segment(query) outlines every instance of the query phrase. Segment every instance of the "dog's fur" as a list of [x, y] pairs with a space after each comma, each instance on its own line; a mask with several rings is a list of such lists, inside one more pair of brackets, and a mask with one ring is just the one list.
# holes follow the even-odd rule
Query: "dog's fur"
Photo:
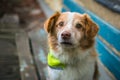
[[49, 75], [49, 80], [97, 80], [98, 76], [97, 60], [97, 56], [96, 52], [94, 48], [95, 37], [99, 29], [97, 25], [93, 22], [87, 14], [81, 14], [74, 12], [65, 12], [63, 13], [57, 12], [45, 22], [44, 27], [46, 31], [48, 34], [48, 43], [50, 48], [53, 53], [53, 55], [57, 58], [63, 63], [67, 65], [64, 70], [51, 69], [53, 68], [48, 67]]

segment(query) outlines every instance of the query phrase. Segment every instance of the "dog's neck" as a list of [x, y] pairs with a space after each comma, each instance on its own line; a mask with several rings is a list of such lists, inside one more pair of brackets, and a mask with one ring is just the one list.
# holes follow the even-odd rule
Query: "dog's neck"
[[81, 49], [73, 50], [74, 49], [69, 50], [59, 49], [58, 51], [50, 50], [52, 51], [52, 55], [58, 59], [63, 63], [69, 65], [73, 65], [77, 64], [81, 62], [89, 56], [90, 56], [90, 49], [85, 51], [79, 50]]

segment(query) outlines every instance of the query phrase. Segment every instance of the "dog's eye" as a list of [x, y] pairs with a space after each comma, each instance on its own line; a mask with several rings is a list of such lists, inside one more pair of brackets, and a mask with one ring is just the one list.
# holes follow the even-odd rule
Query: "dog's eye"
[[64, 22], [62, 20], [59, 24], [59, 26], [63, 26], [64, 24]]
[[81, 24], [77, 23], [76, 26], [76, 28], [81, 28], [83, 26]]

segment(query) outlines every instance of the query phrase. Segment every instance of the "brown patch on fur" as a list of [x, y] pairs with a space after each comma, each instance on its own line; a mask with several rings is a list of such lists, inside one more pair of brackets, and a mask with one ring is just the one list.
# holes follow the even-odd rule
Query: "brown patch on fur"
[[55, 33], [56, 30], [55, 29], [56, 23], [61, 13], [59, 12], [57, 12], [47, 20], [46, 21], [44, 24], [44, 27], [45, 31], [49, 33], [48, 39], [49, 47], [54, 50], [58, 49], [56, 47], [56, 45], [58, 45], [56, 41], [57, 41], [56, 32]]
[[94, 40], [92, 39], [85, 38], [83, 37], [80, 41], [81, 45], [80, 43], [80, 47], [84, 50], [90, 48], [94, 45]]
[[57, 20], [60, 15], [60, 12], [57, 12], [47, 20], [46, 21], [44, 24], [44, 29], [47, 31], [45, 32], [52, 33], [54, 29], [53, 29], [55, 26], [55, 24]]
[[57, 47], [56, 46], [58, 45], [57, 41], [57, 37], [54, 35], [50, 35], [52, 36], [48, 37], [48, 41], [50, 49], [55, 50], [53, 51], [57, 51]]
[[93, 80], [98, 80], [99, 78], [99, 74], [97, 62], [95, 64], [95, 72], [94, 70]]
[[94, 44], [94, 38], [96, 35], [99, 29], [97, 25], [93, 22], [87, 14], [82, 15], [84, 16], [84, 21], [85, 19], [84, 25], [85, 23], [85, 29], [84, 36], [81, 40], [80, 43], [81, 41], [81, 45], [79, 45], [83, 48], [81, 49], [87, 49], [93, 46]]
[[90, 52], [93, 57], [97, 57], [98, 55], [96, 52], [95, 48], [94, 47], [90, 50], [92, 51]]
[[86, 37], [90, 39], [95, 37], [99, 29], [97, 25], [93, 22], [87, 14], [84, 14], [85, 20], [86, 30], [85, 34], [86, 32]]

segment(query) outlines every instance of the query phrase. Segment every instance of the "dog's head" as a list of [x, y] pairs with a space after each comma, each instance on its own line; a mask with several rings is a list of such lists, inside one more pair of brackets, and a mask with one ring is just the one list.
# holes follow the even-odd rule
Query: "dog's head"
[[90, 48], [94, 43], [94, 38], [96, 35], [99, 29], [97, 25], [93, 22], [87, 14], [81, 14], [73, 12], [67, 12], [61, 13], [57, 12], [45, 22], [44, 27], [47, 33], [48, 33], [49, 43], [51, 48], [56, 49], [59, 47], [66, 49], [65, 48], [69, 49], [74, 48], [75, 48], [78, 47], [76, 48], [86, 49]]

